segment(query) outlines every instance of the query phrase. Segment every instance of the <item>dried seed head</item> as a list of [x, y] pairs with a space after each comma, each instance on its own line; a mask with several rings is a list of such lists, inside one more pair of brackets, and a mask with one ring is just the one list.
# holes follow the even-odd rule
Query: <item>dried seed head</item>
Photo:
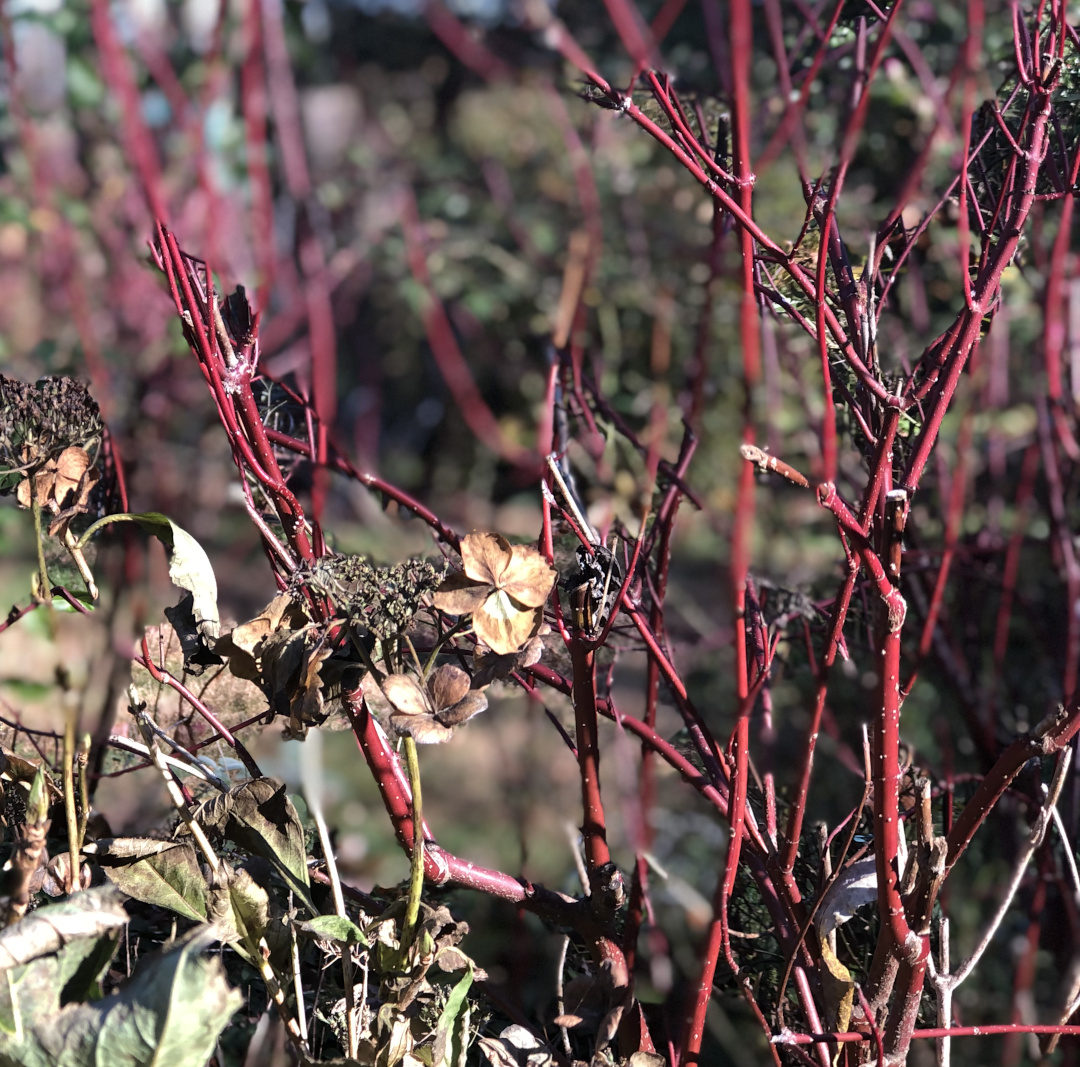
[[92, 453], [103, 431], [99, 408], [84, 385], [68, 377], [48, 377], [31, 386], [0, 375], [0, 494], [9, 493], [22, 481], [52, 461], [58, 461], [69, 449], [80, 449]]
[[360, 555], [329, 555], [298, 571], [293, 580], [294, 592], [303, 586], [330, 598], [336, 609], [360, 629], [382, 639], [388, 639], [406, 630], [425, 598], [439, 586], [445, 572], [445, 565], [414, 559], [389, 567], [376, 567]]

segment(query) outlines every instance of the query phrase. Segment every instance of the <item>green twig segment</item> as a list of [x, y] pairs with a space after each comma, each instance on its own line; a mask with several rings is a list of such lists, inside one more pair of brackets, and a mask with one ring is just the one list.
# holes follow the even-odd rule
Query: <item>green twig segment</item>
[[416, 744], [411, 735], [405, 735], [404, 742], [407, 766], [412, 795], [413, 837], [409, 891], [405, 921], [402, 933], [401, 946], [404, 951], [412, 942], [418, 921], [424, 874], [424, 841], [421, 786]]

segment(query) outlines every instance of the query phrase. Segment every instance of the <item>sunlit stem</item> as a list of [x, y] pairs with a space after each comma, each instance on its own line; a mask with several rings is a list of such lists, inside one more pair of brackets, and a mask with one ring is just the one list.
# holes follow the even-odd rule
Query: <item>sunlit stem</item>
[[406, 760], [412, 796], [413, 839], [409, 891], [405, 920], [402, 933], [401, 944], [403, 951], [412, 943], [418, 919], [424, 872], [424, 842], [421, 787], [416, 745], [412, 735], [405, 735], [404, 740]]
[[439, 654], [448, 641], [458, 633], [472, 624], [469, 616], [461, 619], [436, 641], [424, 667], [422, 673], [425, 679], [430, 675]]
[[90, 806], [87, 769], [92, 740], [90, 734], [84, 734], [80, 744], [77, 756], [78, 783], [80, 803], [80, 808], [78, 826], [78, 843], [80, 851], [85, 841], [86, 832], [90, 811]]
[[[316, 825], [331, 886], [336, 914], [340, 917], [347, 918], [345, 902], [330, 835], [323, 808], [321, 785], [323, 772], [322, 755], [322, 733], [313, 729], [301, 751], [301, 778], [309, 810]], [[341, 958], [346, 1007], [347, 1052], [350, 1059], [356, 1060], [358, 1046], [357, 1017], [354, 992], [352, 951], [349, 945], [342, 948]], [[302, 983], [299, 979], [299, 958], [294, 937], [292, 944], [295, 972], [297, 976], [297, 1019], [301, 1035], [306, 1042], [307, 1036]]]
[[94, 580], [93, 575], [83, 553], [70, 529], [65, 528], [63, 535], [64, 544], [77, 568], [89, 594], [92, 600], [97, 600], [99, 596], [99, 591]]
[[422, 682], [426, 682], [431, 665], [434, 661], [434, 657], [429, 659], [427, 667], [421, 664], [420, 660], [414, 645], [408, 635], [403, 633], [399, 636], [406, 643], [414, 664], [421, 677]]
[[48, 574], [43, 541], [41, 506], [34, 498], [31, 505], [35, 531], [35, 537], [38, 560], [38, 588], [36, 598], [50, 608], [50, 618], [52, 605], [51, 585]]
[[69, 892], [74, 892], [81, 888], [80, 869], [80, 831], [76, 808], [75, 783], [75, 766], [78, 755], [76, 748], [76, 732], [78, 713], [78, 704], [74, 700], [66, 702], [63, 748], [63, 782], [64, 804], [69, 845]]

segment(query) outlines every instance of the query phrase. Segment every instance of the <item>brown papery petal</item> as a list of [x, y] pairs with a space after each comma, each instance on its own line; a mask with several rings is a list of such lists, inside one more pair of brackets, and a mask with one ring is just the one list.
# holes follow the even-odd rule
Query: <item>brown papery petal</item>
[[516, 652], [534, 635], [542, 620], [542, 609], [538, 608], [522, 611], [504, 610], [507, 598], [503, 595], [495, 594], [485, 603], [485, 609], [474, 615], [473, 622], [475, 633], [495, 652], [502, 655]]
[[405, 715], [400, 713], [395, 713], [390, 716], [390, 723], [400, 735], [410, 734], [417, 744], [430, 744], [443, 743], [449, 740], [453, 734], [453, 728], [444, 726], [430, 717]]
[[[394, 674], [384, 679], [381, 688], [386, 697], [399, 713], [411, 716], [430, 716], [433, 711], [427, 694], [413, 676]], [[391, 716], [392, 722], [396, 716]]]
[[[85, 473], [75, 487], [77, 494], [74, 499], [69, 501], [68, 505], [81, 511], [86, 509], [91, 494], [101, 478], [98, 471], [92, 469]], [[57, 499], [61, 499], [58, 494]]]
[[70, 446], [60, 453], [56, 460], [57, 470], [60, 475], [73, 481], [78, 481], [90, 465], [90, 456], [86, 450], [78, 446]]
[[464, 571], [473, 580], [496, 586], [500, 586], [513, 559], [513, 551], [508, 541], [500, 535], [489, 532], [474, 532], [463, 538], [460, 549]]
[[541, 658], [544, 646], [542, 641], [538, 635], [530, 639], [524, 646], [518, 656], [516, 666], [518, 668], [524, 668], [529, 667], [537, 663]]
[[473, 653], [473, 663], [474, 667], [472, 685], [478, 689], [485, 687], [497, 679], [505, 679], [515, 669], [517, 660], [516, 654], [500, 655], [478, 644]]
[[447, 727], [453, 727], [461, 725], [487, 709], [487, 697], [480, 691], [470, 691], [465, 697], [451, 707], [436, 712], [436, 719]]
[[538, 551], [530, 546], [517, 545], [513, 549], [514, 556], [511, 567], [501, 587], [522, 605], [533, 608], [542, 606], [549, 595], [557, 577], [556, 571]]
[[470, 687], [470, 679], [465, 671], [455, 665], [444, 665], [435, 670], [430, 677], [428, 685], [432, 703], [436, 712], [453, 706], [463, 699]]
[[284, 619], [289, 629], [297, 629], [306, 621], [306, 617], [289, 594], [283, 593], [276, 597], [253, 619], [237, 626], [231, 632], [231, 644], [235, 647], [252, 654], [259, 642], [270, 633], [282, 626]]
[[50, 462], [47, 466], [34, 477], [34, 483], [37, 503], [43, 507], [48, 505], [53, 496], [56, 483], [56, 471], [54, 462]]
[[458, 615], [469, 614], [479, 610], [492, 589], [491, 585], [484, 583], [478, 584], [466, 575], [456, 571], [446, 577], [432, 598], [436, 608], [449, 614]]

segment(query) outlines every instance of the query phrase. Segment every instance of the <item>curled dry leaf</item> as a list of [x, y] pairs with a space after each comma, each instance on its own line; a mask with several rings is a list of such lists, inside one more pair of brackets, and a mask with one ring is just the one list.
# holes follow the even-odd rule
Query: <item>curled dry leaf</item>
[[434, 598], [435, 607], [454, 615], [472, 614], [475, 632], [496, 654], [506, 655], [516, 652], [536, 634], [542, 622], [542, 608], [555, 582], [557, 572], [533, 546], [512, 545], [500, 535], [487, 532], [474, 532], [463, 539], [461, 545], [463, 572], [451, 574], [441, 585]]
[[49, 530], [52, 536], [61, 531], [74, 516], [87, 511], [89, 497], [100, 476], [92, 465], [92, 459], [86, 450], [77, 446], [70, 446], [53, 459], [48, 460], [39, 470], [19, 483], [16, 490], [16, 499], [20, 506], [29, 508], [33, 502], [57, 516]]
[[0, 934], [0, 972], [60, 951], [71, 940], [106, 936], [127, 924], [129, 918], [123, 906], [121, 893], [112, 886], [91, 889], [73, 896], [59, 904], [42, 907]]
[[[40, 890], [51, 898], [58, 898], [69, 894], [70, 866], [70, 856], [65, 851], [51, 858], [46, 867], [40, 869]], [[92, 873], [88, 864], [81, 864], [79, 874], [80, 889], [86, 889], [90, 887], [92, 878]]]
[[502, 1030], [498, 1038], [479, 1037], [477, 1043], [491, 1067], [554, 1067], [555, 1058], [538, 1037], [521, 1025], [513, 1024]]
[[230, 671], [237, 677], [254, 682], [268, 698], [273, 713], [289, 716], [286, 737], [304, 737], [308, 725], [325, 725], [341, 706], [341, 692], [351, 690], [359, 683], [360, 667], [345, 649], [336, 653], [328, 641], [325, 630], [312, 623], [300, 600], [288, 593], [281, 593], [253, 619], [236, 627], [215, 643], [214, 652], [228, 658]]
[[[841, 925], [849, 921], [860, 907], [876, 901], [878, 895], [876, 861], [872, 856], [852, 863], [841, 872], [826, 892], [818, 906], [815, 921], [824, 967], [821, 974], [828, 1026], [844, 1032], [849, 1026], [854, 1003], [855, 984], [848, 969], [838, 958], [833, 950], [830, 935]], [[898, 860], [901, 872], [905, 867], [907, 852], [905, 835], [901, 832], [898, 838]]]
[[479, 644], [474, 650], [473, 655], [474, 672], [472, 685], [477, 689], [484, 688], [496, 680], [506, 679], [514, 671], [532, 666], [540, 660], [543, 650], [543, 643], [539, 634], [529, 639], [520, 650], [509, 654], [501, 655]]
[[217, 649], [224, 655], [230, 657], [230, 669], [235, 673], [250, 680], [258, 678], [258, 647], [263, 639], [280, 628], [297, 629], [309, 622], [301, 605], [288, 594], [280, 594], [271, 601], [258, 616], [248, 622], [238, 625], [218, 642]]
[[387, 676], [382, 685], [383, 693], [394, 708], [390, 716], [390, 723], [400, 735], [410, 734], [417, 743], [441, 743], [450, 739], [455, 728], [486, 709], [487, 700], [483, 693], [470, 689], [469, 674], [455, 666], [445, 665], [433, 671], [425, 686], [412, 676], [399, 674]]

